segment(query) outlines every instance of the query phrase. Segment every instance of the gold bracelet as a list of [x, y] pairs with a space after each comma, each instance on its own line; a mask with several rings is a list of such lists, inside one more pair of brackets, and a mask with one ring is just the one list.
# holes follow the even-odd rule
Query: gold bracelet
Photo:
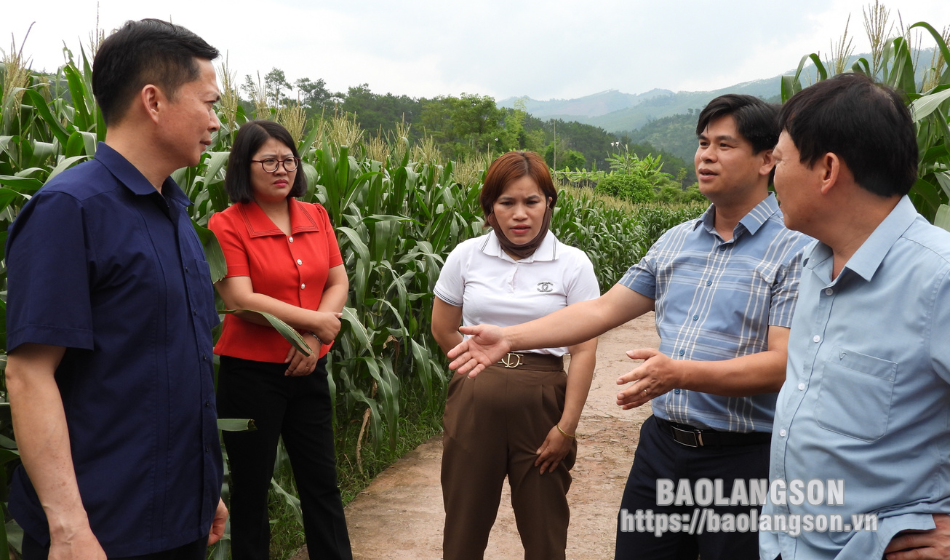
[[576, 439], [576, 434], [568, 434], [561, 429], [559, 425], [560, 424], [556, 424], [556, 427], [558, 431], [562, 434], [562, 436], [572, 439]]

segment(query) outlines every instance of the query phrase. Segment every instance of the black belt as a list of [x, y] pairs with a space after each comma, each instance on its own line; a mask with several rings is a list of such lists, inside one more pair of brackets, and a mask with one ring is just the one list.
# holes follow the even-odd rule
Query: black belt
[[771, 433], [759, 432], [742, 433], [711, 430], [701, 430], [685, 424], [673, 423], [655, 416], [653, 417], [661, 431], [671, 436], [674, 441], [687, 447], [715, 447], [751, 445], [769, 443], [771, 439]]

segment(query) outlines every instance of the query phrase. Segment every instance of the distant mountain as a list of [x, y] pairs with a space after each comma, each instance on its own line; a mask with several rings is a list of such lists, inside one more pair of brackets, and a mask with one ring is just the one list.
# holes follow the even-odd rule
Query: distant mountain
[[[575, 121], [600, 127], [610, 132], [636, 129], [650, 120], [676, 114], [687, 113], [688, 109], [700, 110], [712, 99], [725, 93], [741, 93], [768, 98], [777, 95], [780, 90], [780, 75], [773, 78], [748, 82], [709, 92], [677, 92], [661, 89], [656, 89], [637, 95], [611, 90], [575, 99], [542, 101], [526, 98], [525, 108], [527, 112], [540, 119], [560, 119], [566, 121]], [[500, 107], [513, 107], [518, 98], [513, 97], [497, 102]]]
[[[674, 91], [655, 89], [642, 94], [626, 94], [613, 89], [576, 99], [562, 100], [554, 99], [546, 101], [542, 101], [525, 98], [525, 108], [527, 112], [538, 118], [546, 119], [559, 118], [566, 120], [577, 120], [576, 117], [585, 117], [590, 118], [600, 116], [637, 105], [643, 101], [659, 97], [674, 95]], [[498, 102], [498, 106], [502, 107], [513, 108], [515, 103], [519, 98], [512, 97]]]
[[[674, 115], [689, 113], [689, 109], [699, 111], [713, 98], [726, 93], [749, 94], [778, 102], [780, 93], [781, 75], [770, 78], [741, 83], [712, 91], [688, 92], [674, 92], [662, 89], [656, 89], [640, 94], [627, 94], [614, 89], [575, 99], [542, 101], [526, 98], [526, 110], [535, 117], [543, 119], [559, 119], [593, 125], [610, 132], [632, 131], [653, 120]], [[933, 53], [933, 49], [923, 49], [912, 54], [919, 60], [917, 80], [923, 80], [922, 72]], [[809, 62], [802, 76], [803, 84], [814, 83], [817, 72]], [[498, 106], [511, 108], [518, 98], [512, 97], [498, 102]], [[865, 53], [852, 56], [847, 68], [860, 57], [870, 60], [870, 54]], [[791, 68], [785, 75], [794, 74], [795, 70]]]

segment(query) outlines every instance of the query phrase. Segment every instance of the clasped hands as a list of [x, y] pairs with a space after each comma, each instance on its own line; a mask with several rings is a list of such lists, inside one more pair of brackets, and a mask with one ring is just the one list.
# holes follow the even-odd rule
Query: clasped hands
[[328, 343], [336, 338], [341, 326], [342, 313], [314, 311], [317, 315], [317, 320], [312, 332], [303, 333], [302, 337], [312, 351], [309, 357], [291, 346], [283, 363], [289, 364], [284, 376], [303, 376], [311, 374], [315, 369], [320, 354], [321, 344]]

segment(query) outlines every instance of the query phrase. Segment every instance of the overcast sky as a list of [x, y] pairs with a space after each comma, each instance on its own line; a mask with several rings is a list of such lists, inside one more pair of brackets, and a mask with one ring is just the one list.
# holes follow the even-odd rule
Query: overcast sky
[[[803, 55], [820, 50], [823, 57], [843, 31], [849, 14], [856, 53], [869, 50], [862, 23], [862, 8], [868, 3], [855, 0], [738, 0], [648, 1], [634, 0], [540, 1], [484, 0], [461, 2], [450, 0], [357, 0], [341, 1], [291, 0], [210, 2], [168, 0], [158, 3], [100, 0], [99, 27], [109, 32], [126, 20], [153, 17], [169, 19], [192, 30], [227, 55], [240, 84], [245, 74], [264, 74], [274, 67], [282, 68], [291, 82], [301, 77], [326, 80], [328, 88], [337, 92], [364, 82], [375, 92], [417, 96], [457, 95], [463, 92], [491, 95], [498, 99], [526, 95], [536, 99], [572, 98], [612, 89], [638, 94], [657, 87], [676, 91], [712, 90], [748, 80], [771, 77], [795, 67]], [[38, 4], [26, 1], [6, 2], [0, 24], [0, 48], [9, 52], [12, 34], [18, 47], [31, 23], [35, 22], [24, 49], [34, 68], [52, 70], [63, 63], [63, 43], [77, 52], [96, 27], [96, 0], [47, 0]], [[950, 0], [891, 0], [888, 4], [896, 21], [898, 6], [905, 24], [924, 20], [940, 29], [950, 24]], [[928, 36], [922, 46], [933, 46]]]

